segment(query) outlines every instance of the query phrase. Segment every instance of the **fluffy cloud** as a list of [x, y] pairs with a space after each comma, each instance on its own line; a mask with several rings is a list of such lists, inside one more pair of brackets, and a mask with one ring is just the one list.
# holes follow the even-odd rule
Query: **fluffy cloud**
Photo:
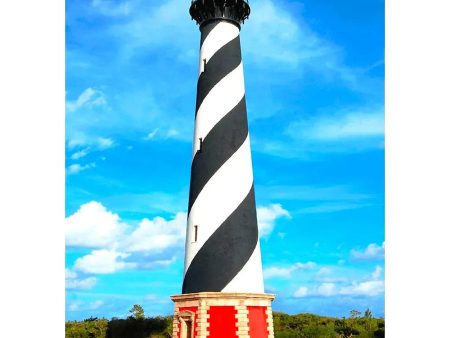
[[144, 137], [143, 139], [147, 141], [156, 139], [156, 138], [165, 140], [170, 139], [179, 139], [183, 140], [185, 136], [181, 135], [180, 131], [174, 128], [169, 128], [165, 130], [160, 130], [159, 128], [155, 128]]
[[104, 149], [111, 148], [114, 144], [114, 140], [110, 138], [106, 138], [100, 137], [98, 138], [97, 139], [97, 143], [99, 148], [103, 150]]
[[378, 280], [370, 280], [372, 281], [367, 281], [353, 284], [349, 286], [343, 287], [340, 291], [341, 295], [364, 296], [375, 296], [384, 293], [384, 281]]
[[381, 280], [382, 274], [382, 268], [378, 265], [369, 278], [365, 280], [356, 281], [350, 284], [339, 286], [332, 282], [324, 282], [312, 288], [301, 287], [294, 292], [293, 296], [297, 298], [308, 297], [326, 297], [342, 295], [349, 296], [376, 296], [384, 293], [384, 281]]
[[265, 268], [264, 271], [264, 277], [267, 278], [290, 278], [292, 273], [292, 272], [303, 269], [309, 269], [313, 268], [317, 265], [313, 262], [302, 263], [298, 262], [291, 266], [287, 267], [274, 267], [276, 266]]
[[322, 296], [330, 296], [335, 294], [336, 292], [336, 287], [334, 283], [325, 282], [327, 283], [322, 283], [317, 289], [317, 295]]
[[287, 130], [287, 134], [296, 139], [312, 141], [321, 141], [325, 142], [362, 138], [370, 138], [377, 137], [379, 138], [384, 136], [384, 109], [378, 108], [373, 111], [353, 111], [340, 113], [339, 115], [326, 115], [311, 119], [298, 121], [291, 123]]
[[376, 243], [372, 243], [368, 245], [366, 249], [362, 251], [361, 250], [353, 249], [350, 254], [352, 259], [357, 260], [379, 260], [384, 259], [385, 251], [385, 244], [383, 241], [382, 245], [377, 245]]
[[99, 308], [104, 305], [104, 301], [100, 300], [93, 301], [91, 302], [87, 302], [79, 300], [70, 301], [67, 305], [68, 310], [73, 312], [76, 311], [84, 311], [88, 310], [90, 311], [95, 310]]
[[138, 226], [127, 238], [122, 244], [121, 247], [129, 252], [161, 252], [171, 247], [180, 246], [184, 245], [187, 214], [183, 212], [178, 212], [173, 220], [168, 221], [161, 217], [156, 217], [152, 220], [147, 219], [143, 219]]
[[381, 266], [376, 266], [375, 270], [372, 274], [372, 279], [376, 280], [380, 279], [381, 275], [383, 270]]
[[265, 237], [269, 237], [274, 228], [276, 220], [281, 217], [285, 217], [290, 218], [289, 212], [283, 208], [280, 204], [272, 204], [267, 207], [261, 207], [257, 208], [257, 214], [260, 236]]
[[[156, 217], [152, 220], [143, 219], [135, 229], [121, 221], [118, 215], [107, 210], [101, 203], [93, 201], [82, 205], [74, 214], [65, 219], [66, 233], [66, 242], [67, 246], [97, 249], [86, 255], [77, 259], [74, 264], [74, 270], [90, 274], [104, 274], [113, 273], [125, 269], [133, 269], [138, 268], [149, 269], [171, 265], [177, 258], [173, 256], [166, 257], [170, 250], [177, 247], [181, 248], [184, 244], [186, 220], [186, 213], [180, 211], [172, 220], [167, 220], [161, 217]], [[83, 282], [88, 283], [94, 281], [90, 279]], [[74, 286], [75, 281], [72, 277], [71, 282]]]
[[94, 248], [98, 248], [109, 247], [117, 241], [124, 231], [127, 226], [120, 221], [119, 216], [109, 211], [100, 203], [93, 201], [82, 205], [74, 214], [65, 219], [66, 237], [66, 244], [70, 246]]
[[65, 285], [67, 289], [89, 289], [93, 288], [96, 284], [97, 282], [97, 278], [95, 277], [79, 278], [77, 273], [66, 268], [65, 273]]
[[87, 255], [77, 259], [74, 264], [74, 270], [80, 271], [85, 273], [96, 274], [108, 274], [112, 273], [129, 268], [134, 268], [137, 264], [122, 261], [129, 256], [129, 254], [113, 251], [115, 250], [107, 250], [103, 249], [101, 250], [95, 250]]
[[308, 296], [308, 288], [306, 287], [300, 287], [295, 291], [294, 296], [294, 297], [301, 298], [306, 296], [307, 294]]
[[76, 160], [80, 159], [81, 158], [86, 156], [89, 152], [89, 148], [84, 148], [86, 149], [83, 149], [74, 153], [71, 155], [71, 159]]
[[89, 87], [80, 94], [76, 100], [72, 101], [66, 101], [66, 110], [69, 114], [75, 112], [84, 107], [92, 107], [106, 105], [107, 102], [103, 93], [94, 89]]
[[77, 174], [78, 173], [87, 169], [93, 168], [96, 166], [95, 163], [91, 163], [84, 165], [76, 164], [72, 164], [67, 167], [66, 171], [67, 175]]

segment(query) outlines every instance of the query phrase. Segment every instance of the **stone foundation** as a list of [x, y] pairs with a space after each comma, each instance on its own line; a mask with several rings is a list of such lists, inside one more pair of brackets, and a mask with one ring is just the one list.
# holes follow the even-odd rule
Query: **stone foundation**
[[274, 298], [274, 294], [233, 293], [211, 292], [202, 292], [200, 293], [195, 293], [171, 296], [175, 306], [173, 325], [173, 338], [274, 338], [272, 311], [271, 305]]

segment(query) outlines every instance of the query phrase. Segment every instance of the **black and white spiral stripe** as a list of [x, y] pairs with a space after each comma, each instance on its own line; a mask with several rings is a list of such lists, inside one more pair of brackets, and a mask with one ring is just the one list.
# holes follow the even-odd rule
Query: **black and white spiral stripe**
[[241, 55], [239, 29], [237, 25], [225, 20], [217, 20], [204, 23], [201, 28], [201, 41], [199, 75], [198, 81], [194, 143], [188, 213], [188, 223], [186, 241], [185, 272], [182, 293], [190, 293], [207, 291], [224, 292], [247, 292], [264, 293], [253, 182], [253, 178]]

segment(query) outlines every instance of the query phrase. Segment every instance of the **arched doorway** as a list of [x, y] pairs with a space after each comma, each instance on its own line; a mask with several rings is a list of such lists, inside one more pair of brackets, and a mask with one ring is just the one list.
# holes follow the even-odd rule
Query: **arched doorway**
[[178, 314], [178, 318], [180, 325], [180, 338], [193, 338], [195, 337], [194, 326], [194, 313], [190, 311], [183, 311], [182, 313]]

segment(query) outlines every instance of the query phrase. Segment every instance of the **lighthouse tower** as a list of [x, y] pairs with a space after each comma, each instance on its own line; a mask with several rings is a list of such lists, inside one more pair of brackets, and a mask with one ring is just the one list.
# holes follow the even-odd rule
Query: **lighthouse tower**
[[271, 305], [274, 295], [264, 293], [262, 269], [255, 202], [250, 144], [247, 119], [243, 70], [240, 43], [240, 26], [251, 12], [247, 0], [193, 0], [189, 11], [192, 18], [199, 24], [201, 35], [193, 149], [186, 238], [184, 275], [181, 295], [172, 296], [175, 306], [173, 337], [184, 338], [231, 338], [235, 337], [262, 338], [274, 337]]

